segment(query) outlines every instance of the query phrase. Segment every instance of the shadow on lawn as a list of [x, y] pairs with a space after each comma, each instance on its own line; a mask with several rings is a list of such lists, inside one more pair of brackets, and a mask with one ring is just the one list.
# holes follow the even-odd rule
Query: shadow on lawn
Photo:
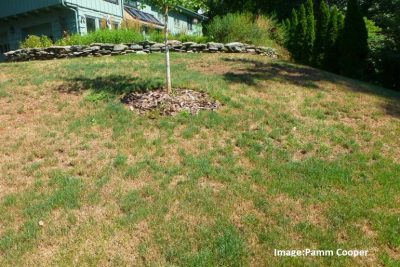
[[329, 77], [322, 72], [311, 68], [303, 67], [282, 63], [264, 63], [260, 61], [241, 58], [223, 58], [224, 61], [237, 63], [246, 65], [247, 67], [237, 69], [237, 71], [224, 73], [224, 77], [227, 82], [244, 83], [251, 86], [256, 86], [260, 81], [272, 80], [289, 82], [293, 84], [310, 88], [318, 88], [317, 82], [321, 80], [327, 80]]
[[163, 84], [162, 80], [158, 79], [144, 79], [137, 77], [118, 75], [111, 75], [107, 76], [101, 76], [92, 78], [82, 77], [77, 77], [69, 79], [56, 89], [59, 91], [65, 93], [74, 94], [78, 94], [86, 90], [91, 90], [97, 93], [101, 92], [108, 93], [115, 95], [121, 95], [133, 92], [144, 92], [155, 89], [162, 88]]
[[245, 67], [240, 67], [232, 72], [228, 72], [224, 74], [224, 79], [229, 82], [234, 83], [243, 83], [252, 86], [257, 86], [259, 82], [271, 80], [288, 82], [294, 85], [305, 87], [313, 89], [326, 90], [317, 84], [322, 81], [345, 86], [350, 90], [357, 92], [376, 95], [385, 98], [382, 107], [388, 115], [400, 118], [400, 93], [392, 90], [386, 89], [363, 82], [344, 77], [309, 67], [280, 62], [265, 63], [260, 61], [243, 58], [222, 58], [223, 61], [244, 64]]

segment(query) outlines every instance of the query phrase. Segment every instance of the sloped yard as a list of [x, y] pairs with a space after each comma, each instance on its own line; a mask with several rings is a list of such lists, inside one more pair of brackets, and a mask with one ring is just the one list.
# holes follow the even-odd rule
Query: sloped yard
[[[304, 67], [262, 57], [238, 55], [172, 55], [175, 87], [205, 91], [223, 105], [217, 112], [202, 112], [195, 117], [184, 112], [172, 117], [162, 117], [155, 111], [144, 116], [135, 113], [119, 101], [126, 92], [158, 88], [164, 76], [162, 54], [4, 64], [0, 68], [0, 265], [48, 266], [278, 266], [329, 265], [333, 266], [400, 265], [400, 94], [381, 88]], [[369, 249], [368, 257], [273, 257], [274, 249], [306, 249]]]

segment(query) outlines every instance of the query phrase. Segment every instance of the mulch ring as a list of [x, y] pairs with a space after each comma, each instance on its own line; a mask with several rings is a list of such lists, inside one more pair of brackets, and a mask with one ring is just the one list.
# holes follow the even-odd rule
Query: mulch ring
[[175, 115], [181, 112], [188, 112], [193, 115], [197, 115], [201, 111], [206, 110], [211, 111], [215, 111], [220, 107], [220, 103], [211, 99], [206, 93], [189, 90], [178, 90], [171, 94], [167, 94], [165, 90], [157, 89], [157, 90], [141, 93], [130, 93], [123, 97], [122, 102], [128, 105], [132, 111], [137, 111], [142, 114], [152, 111], [159, 111], [161, 115]]

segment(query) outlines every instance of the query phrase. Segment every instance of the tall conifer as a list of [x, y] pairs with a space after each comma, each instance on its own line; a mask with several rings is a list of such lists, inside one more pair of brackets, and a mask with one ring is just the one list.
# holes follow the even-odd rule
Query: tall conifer
[[298, 21], [298, 17], [297, 13], [295, 9], [293, 9], [292, 12], [290, 22], [290, 29], [288, 39], [289, 39], [288, 46], [289, 51], [291, 52], [294, 57], [294, 58], [298, 58], [298, 47], [299, 49], [298, 42], [297, 33]]
[[357, 0], [349, 0], [348, 2], [346, 15], [343, 30], [340, 39], [340, 44], [339, 48], [340, 58], [339, 62], [341, 74], [356, 78], [362, 78], [364, 75], [365, 69], [367, 65], [368, 47], [368, 34], [364, 20]]
[[313, 49], [314, 45], [315, 37], [315, 24], [314, 7], [313, 0], [307, 0], [306, 7], [307, 26], [306, 31], [305, 43], [304, 45], [303, 62], [308, 64], [312, 62]]
[[307, 48], [307, 26], [308, 26], [305, 6], [302, 4], [300, 7], [298, 15], [298, 23], [295, 35], [296, 35], [296, 38], [295, 38], [297, 42], [296, 47], [297, 50], [294, 55], [295, 59], [299, 60], [304, 63], [306, 63], [306, 61], [309, 56]]
[[324, 46], [325, 50], [324, 51], [324, 55], [322, 65], [324, 69], [334, 72], [339, 72], [338, 60], [337, 55], [338, 57], [338, 39], [340, 30], [339, 27], [340, 14], [336, 6], [334, 6], [330, 14], [328, 26], [327, 33]]
[[325, 0], [322, 0], [320, 4], [319, 11], [318, 19], [316, 27], [316, 39], [314, 45], [314, 52], [313, 61], [314, 65], [319, 66], [321, 66], [323, 58], [324, 58], [324, 54], [326, 50], [325, 46], [328, 33], [329, 20], [330, 14], [329, 8]]

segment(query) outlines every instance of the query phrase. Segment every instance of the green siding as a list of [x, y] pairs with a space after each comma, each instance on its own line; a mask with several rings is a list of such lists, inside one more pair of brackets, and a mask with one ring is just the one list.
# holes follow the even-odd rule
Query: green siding
[[67, 0], [65, 1], [68, 6], [73, 6], [88, 10], [96, 11], [97, 12], [109, 14], [110, 16], [121, 17], [122, 17], [122, 12], [123, 8], [121, 2], [122, 4], [122, 0], [117, 0], [116, 3], [118, 4], [112, 3], [111, 2], [113, 1], [99, 0]]
[[47, 7], [61, 4], [63, 0], [0, 0], [0, 18], [2, 18], [27, 12]]

